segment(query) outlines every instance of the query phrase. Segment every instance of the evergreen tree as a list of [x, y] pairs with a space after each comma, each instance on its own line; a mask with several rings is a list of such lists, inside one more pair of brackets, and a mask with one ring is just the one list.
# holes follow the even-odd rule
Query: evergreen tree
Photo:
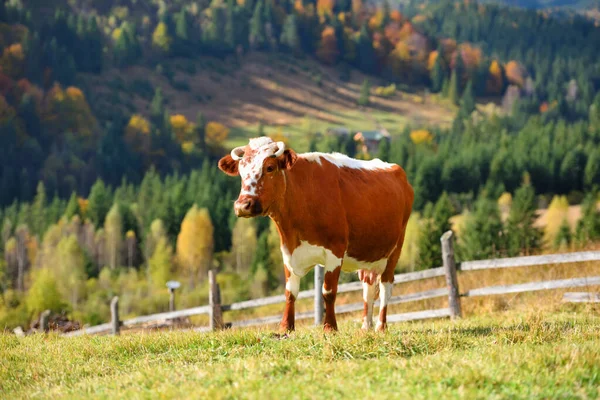
[[454, 69], [451, 74], [450, 83], [449, 81], [448, 89], [448, 93], [447, 97], [452, 101], [452, 103], [457, 105], [459, 104], [460, 92], [459, 79], [456, 68]]
[[369, 98], [370, 96], [370, 85], [368, 79], [365, 79], [362, 84], [360, 92], [360, 96], [358, 100], [358, 104], [361, 106], [368, 106], [370, 102]]
[[206, 126], [207, 121], [202, 112], [198, 112], [196, 120], [195, 133], [195, 145], [200, 151], [204, 152], [206, 148], [206, 140], [205, 136]]
[[521, 254], [529, 255], [541, 247], [542, 233], [534, 224], [537, 218], [535, 212], [536, 212], [535, 193], [533, 187], [528, 184], [523, 184], [515, 193], [513, 200], [507, 223], [507, 227], [508, 247], [509, 255], [514, 256]]
[[68, 220], [71, 220], [73, 216], [79, 214], [79, 207], [77, 195], [74, 191], [70, 197], [67, 206], [65, 210], [64, 215]]
[[465, 226], [461, 231], [463, 233], [461, 237], [460, 251], [461, 259], [466, 260], [473, 260], [495, 258], [502, 256], [506, 248], [505, 242], [506, 240], [503, 230], [503, 226], [497, 202], [484, 196], [480, 196], [475, 205], [474, 213], [469, 216]]
[[161, 88], [157, 87], [155, 90], [155, 93], [150, 106], [150, 114], [152, 121], [155, 125], [158, 124], [162, 124], [165, 110], [164, 109], [165, 100], [164, 99]]
[[582, 246], [586, 245], [590, 242], [600, 239], [600, 212], [598, 209], [598, 194], [597, 190], [593, 190], [586, 195], [582, 204], [582, 215], [580, 220], [577, 222], [576, 235], [578, 243]]
[[112, 205], [112, 197], [109, 189], [105, 186], [103, 181], [100, 179], [92, 186], [88, 200], [87, 213], [94, 224], [97, 227], [103, 226], [106, 217]]
[[438, 93], [442, 90], [444, 82], [446, 79], [446, 75], [443, 63], [441, 45], [438, 49], [438, 54], [434, 63], [433, 67], [431, 71], [431, 75], [430, 77], [432, 85], [432, 93]]
[[464, 118], [468, 118], [472, 113], [475, 109], [475, 99], [474, 97], [472, 81], [469, 81], [466, 86], [461, 99], [460, 106], [459, 114]]
[[373, 46], [373, 42], [370, 34], [367, 28], [367, 23], [363, 24], [359, 34], [356, 46], [358, 54], [357, 58], [358, 62], [358, 67], [363, 71], [367, 73], [371, 73], [375, 72], [376, 63], [376, 59], [375, 52]]
[[454, 213], [452, 204], [448, 195], [444, 192], [434, 206], [430, 203], [426, 205], [423, 216], [423, 226], [420, 232], [419, 247], [419, 269], [426, 269], [440, 266], [442, 262], [441, 247], [440, 239], [443, 233], [451, 229], [450, 218]]
[[288, 50], [296, 54], [300, 52], [301, 46], [298, 30], [297, 18], [295, 14], [291, 14], [286, 17], [283, 27], [280, 39], [281, 44]]
[[554, 248], [559, 249], [565, 247], [568, 249], [571, 244], [572, 238], [571, 229], [567, 219], [564, 218], [555, 237], [554, 242]]
[[253, 49], [261, 49], [265, 46], [266, 42], [265, 26], [264, 19], [264, 14], [263, 10], [264, 6], [264, 0], [258, 0], [255, 7], [254, 12], [250, 21], [250, 35], [249, 39], [250, 45]]
[[383, 138], [380, 142], [378, 148], [377, 158], [378, 158], [386, 162], [390, 160], [390, 151], [391, 147], [390, 140]]
[[224, 40], [226, 45], [231, 49], [234, 50], [237, 44], [236, 37], [235, 12], [235, 0], [227, 0], [226, 7], [226, 15], [225, 36]]

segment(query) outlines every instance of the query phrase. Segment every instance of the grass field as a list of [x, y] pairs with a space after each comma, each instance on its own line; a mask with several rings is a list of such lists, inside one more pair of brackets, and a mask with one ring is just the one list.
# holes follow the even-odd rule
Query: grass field
[[600, 316], [597, 309], [577, 306], [558, 312], [499, 312], [453, 322], [447, 321], [395, 324], [384, 334], [360, 332], [358, 323], [348, 321], [342, 324], [339, 333], [326, 335], [316, 328], [303, 328], [283, 340], [268, 331], [249, 330], [204, 334], [189, 332], [169, 332], [97, 337], [64, 338], [39, 335], [20, 338], [10, 335], [0, 335], [0, 397], [7, 398], [272, 398], [308, 399], [315, 398], [528, 398], [598, 398], [600, 394]]

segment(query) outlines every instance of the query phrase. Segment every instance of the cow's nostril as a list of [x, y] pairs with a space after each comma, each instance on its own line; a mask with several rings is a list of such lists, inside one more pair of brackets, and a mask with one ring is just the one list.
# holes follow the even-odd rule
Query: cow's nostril
[[244, 207], [243, 205], [244, 210], [250, 210], [252, 206], [252, 202], [253, 201], [249, 200], [245, 202]]

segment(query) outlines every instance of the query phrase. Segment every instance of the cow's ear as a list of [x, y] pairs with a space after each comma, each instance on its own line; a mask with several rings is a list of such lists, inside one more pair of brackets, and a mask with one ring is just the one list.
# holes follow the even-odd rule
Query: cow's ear
[[238, 164], [239, 161], [235, 161], [229, 154], [219, 160], [218, 165], [219, 169], [221, 170], [228, 175], [233, 176], [239, 175]]
[[280, 168], [283, 169], [290, 169], [294, 165], [297, 160], [297, 155], [294, 151], [290, 149], [286, 149], [283, 154], [280, 161]]

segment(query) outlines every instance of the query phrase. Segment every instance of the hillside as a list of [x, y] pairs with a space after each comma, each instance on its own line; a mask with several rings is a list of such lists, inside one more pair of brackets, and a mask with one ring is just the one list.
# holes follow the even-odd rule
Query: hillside
[[[99, 75], [85, 74], [85, 83], [91, 94], [91, 102], [102, 108], [110, 107], [115, 92], [122, 103], [130, 107], [132, 112], [140, 112], [149, 118], [151, 101], [154, 93], [153, 88], [161, 88], [170, 114], [183, 114], [189, 120], [194, 120], [198, 112], [202, 112], [208, 120], [217, 121], [233, 128], [244, 128], [260, 123], [272, 126], [300, 125], [306, 117], [331, 125], [352, 124], [352, 128], [362, 129], [365, 122], [375, 128], [373, 119], [369, 122], [368, 115], [382, 116], [382, 121], [391, 132], [399, 132], [403, 127], [402, 121], [419, 126], [450, 126], [456, 108], [450, 104], [442, 105], [430, 102], [424, 105], [423, 90], [415, 88], [416, 93], [398, 92], [389, 99], [373, 95], [369, 106], [360, 108], [357, 104], [361, 85], [365, 79], [370, 80], [373, 87], [388, 84], [385, 79], [366, 75], [355, 68], [342, 69], [325, 66], [309, 58], [297, 59], [283, 55], [272, 55], [254, 52], [237, 59], [231, 57], [224, 60], [216, 58], [206, 58], [197, 60], [177, 59], [167, 61], [161, 65], [174, 72], [171, 79], [147, 67], [137, 65], [121, 69], [112, 68]], [[361, 114], [367, 115], [367, 121], [359, 121], [365, 117], [354, 118], [348, 114]]]

